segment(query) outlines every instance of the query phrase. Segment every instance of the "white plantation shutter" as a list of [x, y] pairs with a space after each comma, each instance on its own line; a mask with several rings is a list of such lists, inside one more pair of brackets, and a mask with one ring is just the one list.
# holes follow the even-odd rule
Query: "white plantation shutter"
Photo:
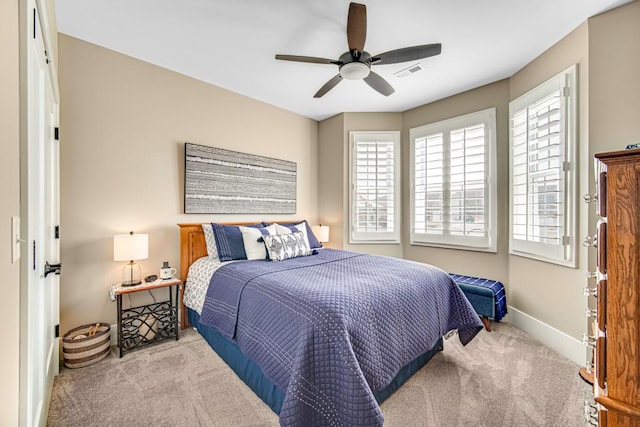
[[560, 245], [563, 231], [563, 212], [561, 199], [563, 183], [561, 152], [562, 147], [560, 135], [560, 91], [556, 92], [529, 107], [514, 114], [513, 153], [513, 189], [514, 193], [513, 212], [513, 237], [519, 239]]
[[437, 235], [443, 235], [444, 219], [444, 150], [442, 133], [415, 139], [414, 175], [415, 179], [414, 204], [414, 228], [418, 233]]
[[485, 150], [485, 124], [480, 124], [450, 132], [450, 229], [452, 235], [486, 237], [488, 232], [485, 222], [486, 193], [485, 188], [485, 165], [486, 161]]
[[351, 228], [350, 239], [351, 243], [366, 242], [399, 242], [399, 132], [351, 132], [351, 204]]
[[495, 179], [493, 179], [495, 164], [495, 109], [491, 109], [412, 129], [410, 135], [412, 146], [411, 174], [412, 178], [412, 227], [411, 238], [412, 244], [431, 244], [441, 246], [452, 246], [468, 249], [495, 251]]
[[511, 224], [510, 249], [511, 253], [547, 260], [565, 265], [573, 264], [572, 239], [574, 224], [571, 212], [575, 212], [574, 195], [575, 169], [572, 156], [574, 150], [573, 97], [571, 93], [574, 86], [575, 72], [573, 68], [557, 76], [514, 101], [510, 105], [510, 140]]

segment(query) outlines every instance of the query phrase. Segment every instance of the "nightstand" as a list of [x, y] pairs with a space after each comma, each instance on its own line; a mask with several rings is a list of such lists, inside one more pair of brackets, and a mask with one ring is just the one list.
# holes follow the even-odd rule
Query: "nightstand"
[[[118, 332], [118, 342], [119, 356], [123, 357], [124, 353], [134, 349], [171, 338], [179, 339], [178, 310], [178, 299], [179, 291], [182, 281], [175, 279], [158, 280], [138, 285], [124, 287], [117, 284], [111, 288], [112, 299], [117, 300]], [[161, 301], [156, 301], [154, 296], [154, 303], [126, 308], [122, 308], [122, 299], [123, 295], [144, 291], [149, 291], [166, 287], [168, 291], [168, 299]], [[172, 288], [176, 289], [172, 295]]]

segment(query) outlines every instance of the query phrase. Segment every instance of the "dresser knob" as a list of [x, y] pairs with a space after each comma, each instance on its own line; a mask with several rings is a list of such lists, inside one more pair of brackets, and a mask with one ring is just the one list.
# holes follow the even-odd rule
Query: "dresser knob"
[[592, 246], [597, 247], [597, 240], [596, 236], [586, 236], [584, 241], [583, 242], [583, 246], [586, 247]]
[[596, 272], [587, 272], [586, 274], [586, 278], [589, 279], [596, 278], [598, 277], [598, 273]]
[[584, 194], [583, 197], [585, 203], [595, 203], [598, 199], [597, 194]]
[[588, 335], [589, 334], [585, 333], [583, 335], [582, 344], [586, 347], [594, 348], [596, 345], [596, 337]]
[[583, 289], [583, 295], [586, 296], [592, 296], [597, 298], [597, 288], [593, 288], [585, 287]]
[[589, 308], [585, 309], [585, 316], [588, 318], [592, 317], [596, 317], [597, 315], [597, 310], [595, 309], [587, 309]]

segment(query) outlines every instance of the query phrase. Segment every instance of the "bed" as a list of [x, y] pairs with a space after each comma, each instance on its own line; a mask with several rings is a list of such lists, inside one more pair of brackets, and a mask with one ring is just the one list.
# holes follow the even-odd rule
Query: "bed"
[[[329, 249], [320, 249], [310, 256], [294, 258], [278, 263], [265, 260], [228, 262], [216, 265], [211, 286], [205, 288], [206, 297], [199, 303], [181, 301], [181, 327], [194, 326], [210, 345], [247, 385], [280, 416], [280, 425], [382, 425], [384, 419], [379, 405], [443, 347], [442, 335], [456, 328], [461, 342], [466, 345], [482, 328], [481, 321], [464, 295], [446, 273], [432, 266], [390, 258]], [[188, 271], [193, 264], [192, 278], [197, 267], [209, 263], [202, 224], [179, 224], [181, 237], [181, 278], [189, 288]]]

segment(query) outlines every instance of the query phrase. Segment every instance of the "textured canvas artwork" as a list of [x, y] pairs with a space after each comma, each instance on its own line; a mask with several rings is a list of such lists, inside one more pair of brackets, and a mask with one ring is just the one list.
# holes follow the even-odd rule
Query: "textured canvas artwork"
[[217, 213], [221, 214], [240, 213], [265, 213], [296, 214], [297, 176], [297, 164], [293, 162], [206, 146], [185, 143], [185, 213]]

